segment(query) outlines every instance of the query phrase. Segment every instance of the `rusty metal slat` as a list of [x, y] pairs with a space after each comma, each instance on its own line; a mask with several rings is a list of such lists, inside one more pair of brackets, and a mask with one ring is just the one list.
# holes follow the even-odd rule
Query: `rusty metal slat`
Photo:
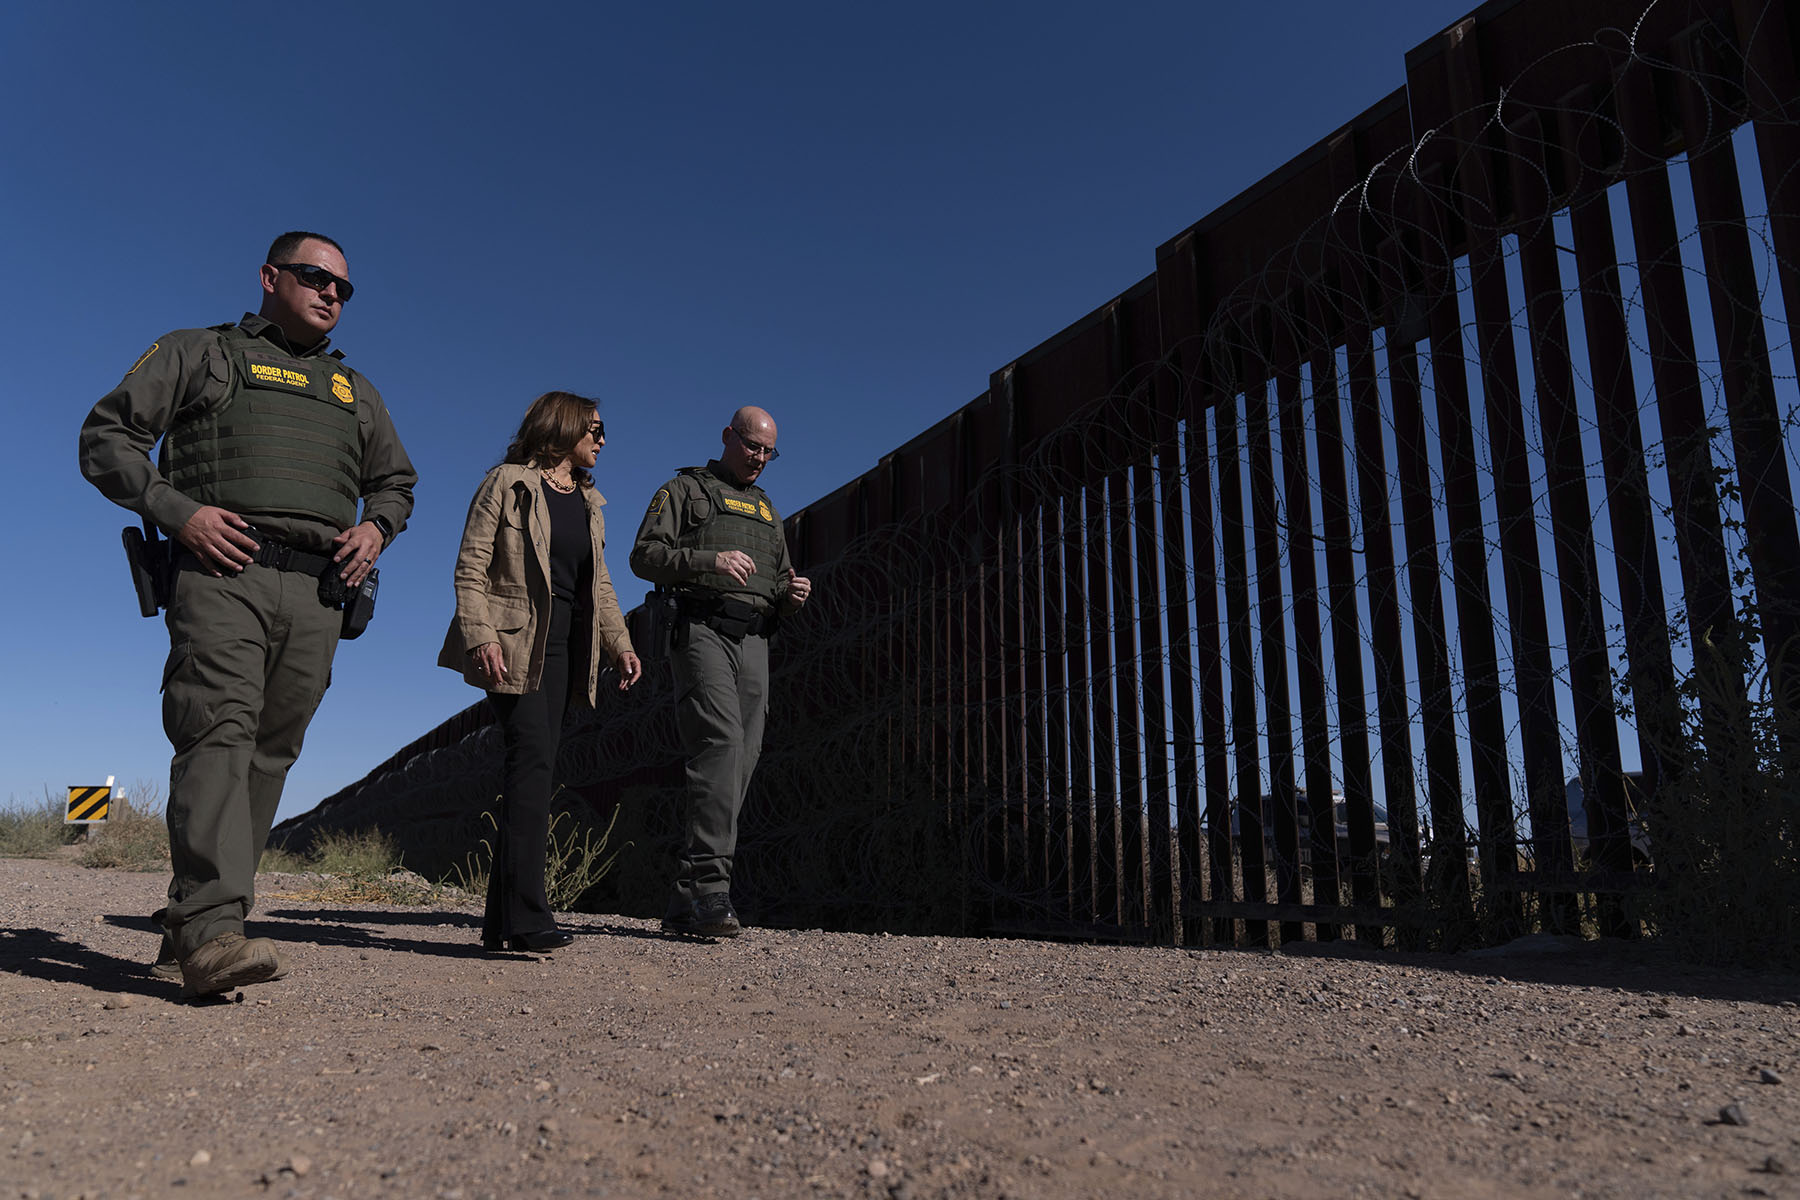
[[952, 664], [953, 686], [950, 710], [951, 753], [946, 781], [953, 810], [953, 823], [959, 834], [970, 838], [977, 836], [971, 828], [971, 801], [978, 788], [977, 728], [974, 718], [978, 702], [979, 626], [979, 597], [970, 584], [970, 564], [959, 560], [954, 569], [953, 584], [947, 600], [953, 609], [946, 620], [953, 640], [948, 661]]
[[[1509, 303], [1497, 228], [1491, 216], [1497, 209], [1495, 183], [1483, 154], [1470, 154], [1462, 162], [1471, 168], [1462, 179], [1463, 217], [1469, 228], [1469, 262], [1501, 548], [1502, 573], [1506, 588], [1527, 795], [1536, 861], [1557, 870], [1570, 866], [1572, 855], [1548, 639], [1543, 573], [1540, 566]], [[1486, 132], [1478, 46], [1472, 34], [1451, 46], [1441, 65], [1449, 74], [1449, 92], [1458, 108], [1453, 135], [1462, 146], [1482, 145]], [[1573, 932], [1579, 918], [1573, 896], [1557, 895], [1546, 898], [1546, 924], [1554, 932]]]
[[985, 554], [980, 573], [981, 611], [981, 688], [979, 714], [983, 745], [982, 826], [988, 879], [1001, 885], [990, 893], [993, 918], [1015, 916], [1019, 910], [1010, 889], [1009, 865], [1014, 839], [1010, 708], [1013, 700], [1007, 648], [1008, 621], [1017, 606], [1007, 592], [1016, 577], [1008, 568], [1009, 556], [1015, 552], [1017, 534], [1010, 524], [983, 541]]
[[[1140, 686], [1143, 696], [1143, 742], [1146, 754], [1144, 803], [1147, 924], [1161, 937], [1168, 937], [1176, 922], [1170, 848], [1172, 835], [1168, 721], [1166, 716], [1167, 694], [1164, 681], [1163, 607], [1167, 601], [1162, 585], [1162, 551], [1157, 532], [1158, 479], [1150, 461], [1134, 464], [1136, 541]], [[1147, 421], [1143, 432], [1154, 437]]]
[[[1092, 617], [1085, 580], [1087, 516], [1083, 509], [1084, 491], [1080, 489], [1069, 492], [1063, 510], [1062, 547], [1064, 598], [1064, 644], [1067, 656], [1069, 775], [1068, 869], [1071, 913], [1080, 920], [1093, 921], [1095, 911], [1092, 845], [1094, 704], [1097, 690], [1090, 669], [1089, 646]], [[1070, 453], [1077, 459], [1086, 455], [1085, 441], [1078, 441]]]
[[[1515, 124], [1513, 184], [1517, 204], [1538, 219], [1520, 230], [1520, 270], [1525, 291], [1531, 349], [1537, 375], [1535, 391], [1547, 473], [1547, 488], [1570, 669], [1583, 796], [1594, 796], [1600, 809], [1622, 815], [1625, 810], [1623, 774], [1615, 715], [1605, 613], [1599, 588], [1579, 415], [1576, 410], [1566, 315], [1550, 208], [1553, 201], [1543, 188], [1535, 118], [1528, 114]], [[1624, 937], [1628, 925], [1615, 905], [1601, 906], [1602, 933]]]
[[1800, 172], [1795, 169], [1800, 160], [1800, 67], [1793, 6], [1783, 0], [1732, 0], [1740, 49], [1746, 60], [1745, 87], [1767, 202], [1767, 211], [1790, 337], [1800, 334]]
[[1039, 841], [1032, 849], [1034, 863], [1045, 879], [1053, 915], [1071, 917], [1069, 887], [1072, 876], [1069, 859], [1069, 811], [1073, 794], [1071, 770], [1071, 730], [1068, 716], [1069, 678], [1067, 667], [1068, 613], [1066, 597], [1067, 575], [1062, 560], [1065, 531], [1061, 498], [1048, 498], [1042, 511], [1043, 582], [1042, 587], [1044, 652], [1041, 683], [1045, 704], [1044, 738], [1046, 811]]
[[1019, 776], [1024, 826], [1019, 848], [1021, 857], [1017, 867], [1037, 907], [1049, 893], [1049, 877], [1040, 867], [1049, 807], [1046, 736], [1048, 697], [1045, 688], [1043, 578], [1042, 502], [1035, 500], [1020, 516], [1018, 652], [1021, 660], [1019, 678]]
[[998, 750], [996, 811], [1002, 836], [1001, 865], [1008, 910], [1016, 915], [1032, 887], [1028, 850], [1032, 801], [1025, 758], [1025, 729], [1033, 699], [1024, 682], [1025, 581], [1028, 550], [1025, 544], [1027, 517], [1034, 503], [1017, 467], [1026, 416], [1015, 386], [1016, 372], [1002, 371], [990, 384], [990, 394], [1003, 415], [1005, 465], [1015, 469], [1005, 472], [997, 488], [1000, 498], [1000, 536], [997, 540], [994, 568], [996, 599], [993, 628], [996, 693], [990, 708], [994, 743]]
[[[1377, 382], [1372, 332], [1357, 314], [1349, 320], [1346, 339], [1353, 450], [1356, 464], [1358, 512], [1361, 516], [1376, 700], [1377, 734], [1381, 752], [1383, 789], [1393, 858], [1392, 897], [1397, 903], [1412, 903], [1420, 894], [1419, 837], [1402, 642], [1397, 574], [1394, 557], [1380, 394]], [[1349, 811], [1352, 853], [1366, 853], [1359, 845], [1358, 813]], [[1373, 848], [1373, 828], [1363, 831]]]
[[[1205, 474], [1204, 462], [1195, 463], [1204, 439], [1196, 435], [1204, 420], [1202, 398], [1197, 390], [1192, 365], [1198, 302], [1193, 237], [1185, 236], [1158, 251], [1156, 280], [1159, 339], [1168, 386], [1169, 414], [1173, 424], [1162, 465], [1165, 565], [1170, 614], [1170, 679], [1176, 761], [1177, 858], [1182, 902], [1202, 897], [1205, 872], [1201, 843], [1201, 756], [1203, 752], [1197, 697], [1201, 684], [1199, 661], [1217, 658], [1216, 636], [1209, 656], [1190, 603], [1189, 580], [1201, 563], [1210, 562], [1210, 544], [1200, 541], [1187, 517], [1191, 509], [1183, 497], [1195, 471]], [[1208, 934], [1200, 922], [1183, 917], [1178, 931], [1181, 943], [1203, 944]], [[1194, 536], [1192, 556], [1185, 544]]]
[[[1293, 765], [1293, 723], [1287, 672], [1287, 642], [1282, 610], [1286, 597], [1281, 582], [1281, 554], [1275, 496], [1275, 474], [1269, 412], [1270, 386], [1259, 365], [1244, 395], [1252, 513], [1252, 544], [1258, 591], [1258, 632], [1261, 652], [1265, 739], [1276, 859], [1277, 900], [1288, 905], [1300, 903], [1300, 851]], [[1282, 924], [1278, 935], [1282, 943], [1304, 939], [1304, 926], [1292, 922]], [[1265, 818], [1258, 831], [1269, 825]]]
[[[1095, 919], [1118, 925], [1116, 835], [1118, 749], [1113, 695], [1112, 612], [1108, 601], [1114, 589], [1108, 586], [1109, 569], [1107, 536], [1111, 514], [1105, 482], [1101, 479], [1087, 489], [1086, 552], [1091, 639], [1089, 647], [1093, 701], [1094, 789], [1093, 818], [1089, 833], [1089, 848], [1092, 864]], [[1095, 441], [1104, 440], [1104, 433], [1095, 433]]]
[[[1389, 342], [1390, 386], [1395, 425], [1396, 473], [1399, 478], [1415, 651], [1418, 666], [1422, 732], [1426, 763], [1426, 791], [1433, 829], [1426, 848], [1433, 863], [1465, 862], [1460, 765], [1454, 722], [1454, 702], [1441, 585], [1441, 549], [1437, 541], [1417, 347], [1411, 341]], [[1475, 924], [1467, 871], [1439, 871], [1431, 873], [1428, 901], [1444, 913], [1447, 937], [1455, 944], [1472, 935]], [[1390, 833], [1394, 811], [1390, 804]]]
[[[1341, 428], [1335, 338], [1324, 297], [1317, 290], [1309, 295], [1309, 321], [1321, 334], [1313, 353], [1313, 413], [1321, 497], [1321, 531], [1324, 539], [1335, 681], [1337, 690], [1340, 755], [1350, 848], [1349, 873], [1354, 906], [1367, 909], [1379, 906], [1381, 893], [1376, 863], [1372, 775], [1353, 552], [1354, 536], [1349, 507], [1345, 446]], [[1357, 940], [1381, 940], [1380, 927], [1357, 926]]]
[[[1223, 567], [1224, 574], [1231, 697], [1232, 742], [1236, 769], [1235, 829], [1244, 898], [1261, 903], [1268, 897], [1256, 726], [1256, 689], [1248, 578], [1238, 424], [1238, 401], [1234, 390], [1221, 392], [1213, 407], [1216, 429]], [[1267, 946], [1269, 933], [1265, 922], [1246, 922], [1245, 935], [1251, 945]]]
[[[1512, 804], [1493, 613], [1488, 590], [1487, 548], [1481, 508], [1481, 492], [1453, 264], [1445, 255], [1448, 244], [1440, 208], [1418, 193], [1415, 214], [1422, 232], [1419, 260], [1426, 271], [1427, 317], [1447, 520], [1470, 739], [1471, 772], [1478, 823], [1479, 863], [1484, 881], [1516, 864], [1517, 835]], [[1525, 930], [1517, 896], [1489, 897], [1483, 904], [1497, 937], [1517, 936]]]
[[[1661, 121], [1651, 67], [1635, 59], [1616, 77], [1614, 95], [1626, 146], [1626, 190], [1665, 465], [1690, 643], [1698, 648], [1710, 637], [1735, 642], [1737, 625], [1709, 438], [1705, 395], [1700, 381], [1669, 175], [1660, 157]], [[1741, 672], [1716, 662], [1710, 666], [1713, 687], [1727, 694], [1722, 703], [1708, 691], [1699, 697], [1703, 737], [1708, 744], [1728, 745], [1733, 711], [1741, 709], [1746, 694]]]
[[[1340, 900], [1334, 804], [1315, 548], [1300, 371], [1300, 354], [1294, 334], [1295, 308], [1276, 313], [1274, 333], [1278, 427], [1281, 440], [1287, 515], [1286, 524], [1302, 749], [1310, 831], [1308, 851], [1315, 903], [1335, 906]], [[1315, 934], [1320, 941], [1335, 940], [1341, 932], [1335, 923], [1319, 923]]]
[[[1139, 675], [1135, 632], [1136, 582], [1132, 559], [1133, 524], [1130, 473], [1122, 469], [1108, 478], [1108, 537], [1112, 606], [1115, 748], [1118, 769], [1116, 803], [1109, 807], [1102, 828], [1102, 855], [1111, 849], [1117, 922], [1126, 928], [1143, 923], [1141, 834], [1143, 799]], [[1117, 464], [1121, 456], [1115, 452], [1111, 460]]]
[[[1437, 533], [1417, 341], [1426, 331], [1413, 283], [1400, 259], [1402, 247], [1391, 237], [1384, 245], [1379, 259], [1385, 305], [1395, 450], [1395, 473], [1399, 486], [1421, 711], [1420, 720], [1426, 767], [1426, 792], [1433, 830], [1425, 849], [1434, 863], [1465, 862], [1460, 765], [1454, 721], [1454, 702], [1441, 583], [1443, 556]], [[1430, 902], [1446, 911], [1446, 936], [1453, 944], [1473, 934], [1474, 917], [1466, 872], [1440, 870], [1430, 877]], [[1396, 217], [1406, 214], [1414, 205], [1405, 197], [1398, 202]], [[1410, 852], [1401, 838], [1402, 854]]]
[[[1719, 70], [1703, 59], [1695, 39], [1683, 39], [1676, 47], [1676, 61], [1689, 69], [1689, 77], [1678, 90], [1684, 128], [1690, 146], [1689, 167], [1713, 323], [1721, 359], [1721, 372], [1746, 530], [1745, 542], [1755, 581], [1757, 607], [1774, 694], [1785, 698], [1788, 713], [1800, 695], [1800, 534], [1785, 459], [1785, 444], [1732, 141], [1716, 129], [1721, 122], [1693, 75], [1700, 70]], [[1800, 740], [1800, 729], [1786, 727], [1778, 735], [1791, 751]]]
[[[1170, 738], [1174, 763], [1173, 782], [1174, 829], [1170, 868], [1176, 876], [1172, 903], [1178, 908], [1184, 897], [1199, 895], [1200, 863], [1200, 781], [1195, 699], [1194, 640], [1188, 584], [1188, 565], [1181, 445], [1177, 439], [1186, 435], [1185, 427], [1171, 427], [1159, 450], [1158, 476], [1163, 527], [1162, 550], [1169, 635], [1168, 639]], [[1188, 942], [1191, 933], [1177, 921], [1177, 941]], [[1165, 386], [1174, 387], [1173, 379], [1165, 375]]]
[[[1645, 794], [1655, 795], [1665, 774], [1664, 760], [1678, 755], [1681, 722], [1663, 596], [1659, 547], [1653, 522], [1644, 447], [1629, 349], [1629, 336], [1616, 258], [1614, 226], [1604, 192], [1576, 201], [1570, 212], [1589, 372], [1595, 399], [1596, 421], [1627, 651], [1626, 678], [1638, 733], [1637, 741]], [[1589, 833], [1592, 858], [1604, 870], [1630, 870], [1631, 856], [1623, 787], [1592, 793], [1590, 797]], [[1588, 119], [1576, 131], [1572, 109], [1562, 141], [1585, 161], [1598, 161], [1596, 121]]]
[[[1528, 803], [1532, 821], [1532, 842], [1536, 861], [1563, 868], [1573, 860], [1557, 723], [1541, 570], [1513, 352], [1510, 307], [1498, 249], [1490, 243], [1476, 247], [1471, 259], [1477, 327], [1482, 345], [1480, 361], [1500, 536], [1502, 572], [1507, 594]], [[1577, 918], [1572, 897], [1557, 897], [1551, 907], [1549, 926], [1556, 932], [1572, 932]]]
[[[1377, 906], [1387, 882], [1379, 876], [1375, 832], [1370, 723], [1362, 664], [1357, 592], [1366, 585], [1357, 579], [1353, 551], [1356, 541], [1346, 467], [1355, 446], [1345, 438], [1338, 403], [1315, 407], [1321, 456], [1322, 518], [1328, 543], [1327, 565], [1332, 597], [1332, 625], [1339, 690], [1345, 781], [1346, 817], [1354, 900], [1359, 906]], [[1346, 364], [1345, 399], [1354, 398], [1352, 314], [1364, 311], [1360, 257], [1362, 214], [1359, 206], [1341, 206], [1327, 225], [1324, 258], [1333, 291], [1317, 293], [1320, 307], [1314, 319], [1330, 333], [1327, 345], [1344, 344]], [[1332, 141], [1330, 155], [1333, 186], [1341, 194], [1361, 185], [1356, 140], [1346, 135]], [[1358, 926], [1356, 938], [1385, 945], [1386, 932], [1378, 927]], [[1334, 398], [1339, 386], [1334, 352], [1325, 362]], [[1376, 737], [1382, 733], [1378, 711]]]
[[[1229, 773], [1225, 713], [1221, 622], [1218, 604], [1218, 566], [1211, 487], [1210, 453], [1204, 431], [1204, 409], [1197, 405], [1189, 410], [1186, 449], [1195, 610], [1195, 651], [1199, 672], [1200, 735], [1205, 767], [1205, 819], [1207, 830], [1207, 895], [1214, 900], [1229, 900], [1233, 894]], [[1210, 940], [1231, 945], [1236, 940], [1231, 921], [1214, 921]]]

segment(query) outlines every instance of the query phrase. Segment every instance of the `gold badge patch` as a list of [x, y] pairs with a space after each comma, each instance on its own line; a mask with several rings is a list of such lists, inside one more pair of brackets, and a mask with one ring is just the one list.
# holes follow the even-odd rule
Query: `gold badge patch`
[[773, 521], [773, 516], [772, 512], [766, 501], [759, 501], [759, 509], [761, 517], [766, 521]]
[[147, 361], [150, 357], [156, 353], [160, 346], [160, 342], [156, 342], [140, 357], [131, 369], [126, 374], [128, 375], [133, 373]]
[[349, 380], [340, 373], [332, 375], [332, 393], [341, 402], [345, 404], [353, 403], [354, 395]]

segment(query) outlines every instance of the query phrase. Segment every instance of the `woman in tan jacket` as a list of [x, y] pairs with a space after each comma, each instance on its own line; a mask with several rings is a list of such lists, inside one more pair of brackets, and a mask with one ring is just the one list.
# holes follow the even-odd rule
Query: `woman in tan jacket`
[[504, 777], [482, 937], [485, 948], [544, 952], [570, 944], [572, 935], [557, 929], [546, 895], [545, 866], [554, 770], [567, 700], [572, 693], [595, 705], [603, 653], [617, 669], [620, 690], [629, 689], [642, 674], [604, 562], [603, 499], [594, 488], [590, 470], [605, 439], [596, 401], [558, 390], [541, 396], [529, 407], [502, 464], [489, 471], [471, 501], [454, 575], [456, 610], [439, 661], [486, 691], [504, 736]]

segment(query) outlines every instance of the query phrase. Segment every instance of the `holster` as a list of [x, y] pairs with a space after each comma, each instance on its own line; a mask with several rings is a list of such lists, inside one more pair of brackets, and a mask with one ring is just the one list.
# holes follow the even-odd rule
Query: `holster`
[[172, 558], [170, 542], [160, 537], [154, 525], [146, 521], [141, 528], [127, 526], [122, 531], [122, 540], [141, 615], [147, 618], [156, 616], [158, 611], [168, 605]]
[[678, 649], [685, 640], [687, 624], [697, 621], [732, 641], [738, 641], [747, 636], [769, 636], [778, 622], [774, 611], [762, 611], [738, 596], [678, 594], [675, 598], [679, 607], [673, 644]]
[[345, 596], [342, 602], [343, 619], [340, 637], [344, 640], [354, 640], [362, 634], [372, 619], [376, 603], [379, 579], [379, 569], [371, 567], [360, 585]]

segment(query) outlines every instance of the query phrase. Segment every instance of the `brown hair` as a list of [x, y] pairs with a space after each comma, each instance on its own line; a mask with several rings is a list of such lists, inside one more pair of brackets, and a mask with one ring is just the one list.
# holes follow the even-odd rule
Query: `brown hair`
[[[552, 390], [534, 400], [524, 415], [517, 433], [507, 449], [503, 461], [509, 464], [549, 466], [568, 457], [587, 432], [597, 412], [598, 401], [569, 392]], [[571, 464], [571, 475], [580, 486], [592, 486], [591, 476], [585, 468]]]
[[333, 239], [320, 233], [307, 231], [290, 231], [280, 235], [272, 242], [265, 261], [272, 264], [284, 264], [290, 261], [305, 240], [318, 240], [336, 249], [341, 256], [347, 257], [341, 246]]

